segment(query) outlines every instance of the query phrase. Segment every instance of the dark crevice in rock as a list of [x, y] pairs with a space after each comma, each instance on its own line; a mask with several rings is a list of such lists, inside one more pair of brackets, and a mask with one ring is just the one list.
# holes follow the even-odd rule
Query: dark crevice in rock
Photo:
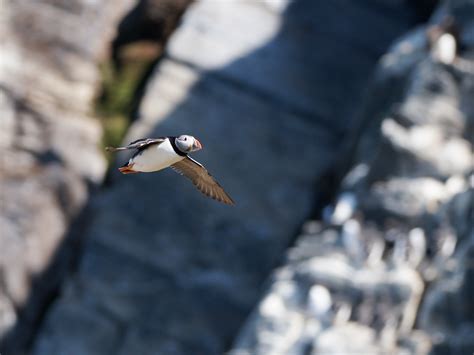
[[120, 144], [129, 126], [136, 119], [138, 107], [144, 94], [148, 80], [162, 57], [169, 37], [178, 25], [182, 16], [192, 0], [140, 0], [134, 8], [123, 18], [118, 27], [117, 34], [111, 45], [110, 56], [100, 65], [103, 76], [102, 86], [99, 90], [95, 106], [97, 114], [101, 118], [104, 129], [103, 146]]
[[116, 68], [120, 71], [127, 59], [123, 53], [126, 48], [135, 43], [142, 44], [147, 43], [157, 47], [155, 56], [152, 56], [146, 64], [141, 76], [138, 79], [130, 100], [130, 109], [128, 114], [129, 124], [133, 123], [138, 117], [139, 106], [146, 89], [148, 81], [163, 56], [167, 41], [180, 22], [182, 16], [187, 8], [194, 0], [142, 0], [136, 6], [122, 21], [119, 26], [117, 35], [112, 44], [112, 60]]

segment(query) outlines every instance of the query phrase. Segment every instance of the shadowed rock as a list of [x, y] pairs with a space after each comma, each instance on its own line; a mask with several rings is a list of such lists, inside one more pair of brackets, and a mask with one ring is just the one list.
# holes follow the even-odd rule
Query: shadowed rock
[[[239, 334], [230, 353], [234, 355], [282, 354], [397, 353], [425, 354], [431, 351], [436, 354], [472, 353], [474, 344], [469, 334], [473, 330], [472, 307], [472, 263], [474, 236], [472, 172], [474, 168], [472, 100], [466, 99], [472, 96], [474, 72], [468, 73], [455, 66], [446, 66], [432, 61], [425, 49], [423, 29], [418, 29], [400, 39], [382, 59], [377, 70], [376, 80], [360, 116], [360, 130], [347, 159], [351, 162], [335, 201], [323, 211], [324, 221], [307, 221], [294, 247], [288, 251], [286, 263], [273, 274], [267, 291]], [[330, 297], [333, 305], [324, 315], [308, 312], [310, 305], [319, 301], [311, 296], [314, 287], [325, 287], [330, 295], [319, 296], [320, 303]], [[470, 2], [470, 18], [463, 23], [465, 43], [472, 43], [474, 2]], [[267, 307], [270, 299], [274, 307]]]

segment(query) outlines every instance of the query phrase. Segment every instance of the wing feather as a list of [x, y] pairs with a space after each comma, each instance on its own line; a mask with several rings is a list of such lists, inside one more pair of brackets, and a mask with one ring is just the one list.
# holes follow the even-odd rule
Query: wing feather
[[209, 173], [200, 163], [187, 156], [187, 157], [171, 166], [172, 169], [185, 176], [190, 179], [192, 183], [196, 186], [196, 188], [209, 197], [229, 205], [234, 205], [234, 202], [230, 196], [226, 193], [222, 187]]
[[126, 146], [122, 147], [106, 147], [105, 149], [108, 151], [112, 152], [131, 149], [137, 149], [141, 150], [151, 145], [156, 144], [160, 144], [166, 140], [165, 136], [159, 138], [149, 138], [139, 139], [130, 143]]

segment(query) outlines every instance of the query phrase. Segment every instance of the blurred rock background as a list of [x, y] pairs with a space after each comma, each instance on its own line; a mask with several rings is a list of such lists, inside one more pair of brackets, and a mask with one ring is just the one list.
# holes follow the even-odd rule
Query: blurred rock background
[[[78, 0], [2, 1], [0, 16], [0, 142], [2, 149], [0, 172], [0, 353], [5, 354], [345, 354], [361, 353], [460, 354], [474, 351], [474, 194], [473, 190], [474, 74], [471, 49], [474, 44], [474, 1], [388, 0], [379, 1], [245, 0], [128, 0], [109, 2]], [[196, 156], [218, 178], [238, 203], [233, 209], [203, 198], [190, 183], [171, 172], [120, 177], [115, 168], [127, 158], [104, 156], [101, 147], [147, 136], [173, 135], [185, 132], [198, 136], [206, 148]], [[447, 42], [437, 27], [451, 16], [455, 25], [454, 37], [458, 40], [455, 55], [439, 56], [436, 45]], [[429, 44], [428, 38], [444, 40]]]
[[[86, 222], [75, 223], [88, 200], [91, 191], [101, 184], [106, 168], [106, 162], [98, 146], [102, 133], [100, 122], [93, 117], [91, 105], [101, 79], [97, 65], [99, 58], [104, 57], [108, 47], [115, 34], [117, 24], [132, 5], [131, 1], [118, 1], [113, 4], [85, 1], [5, 1], [0, 3], [0, 137], [1, 153], [0, 176], [0, 338], [4, 338], [15, 327], [25, 328], [22, 338], [30, 338], [37, 326], [38, 315], [44, 312], [51, 299], [52, 291], [57, 289], [66, 269], [77, 252], [64, 249], [61, 261], [54, 256], [67, 235], [76, 232], [81, 235]], [[71, 236], [71, 248], [75, 248], [75, 238]], [[48, 274], [49, 266], [55, 270]], [[58, 267], [51, 266], [57, 260]]]

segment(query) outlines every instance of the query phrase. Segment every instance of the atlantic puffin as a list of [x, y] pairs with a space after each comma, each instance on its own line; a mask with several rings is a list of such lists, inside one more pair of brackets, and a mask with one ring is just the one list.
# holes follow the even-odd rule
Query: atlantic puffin
[[452, 16], [446, 16], [439, 24], [431, 26], [426, 33], [428, 41], [428, 45], [432, 58], [444, 64], [450, 65], [454, 63], [459, 53], [460, 41], [460, 29]]
[[119, 168], [119, 171], [124, 174], [129, 174], [143, 172], [155, 172], [169, 167], [190, 179], [193, 184], [205, 195], [218, 201], [230, 205], [234, 205], [234, 201], [224, 190], [220, 185], [209, 173], [202, 164], [191, 158], [188, 154], [203, 148], [198, 139], [189, 135], [182, 135], [178, 137], [172, 136], [167, 137], [138, 139], [123, 147], [106, 147], [106, 150], [112, 152], [126, 150], [137, 150], [125, 165]]

